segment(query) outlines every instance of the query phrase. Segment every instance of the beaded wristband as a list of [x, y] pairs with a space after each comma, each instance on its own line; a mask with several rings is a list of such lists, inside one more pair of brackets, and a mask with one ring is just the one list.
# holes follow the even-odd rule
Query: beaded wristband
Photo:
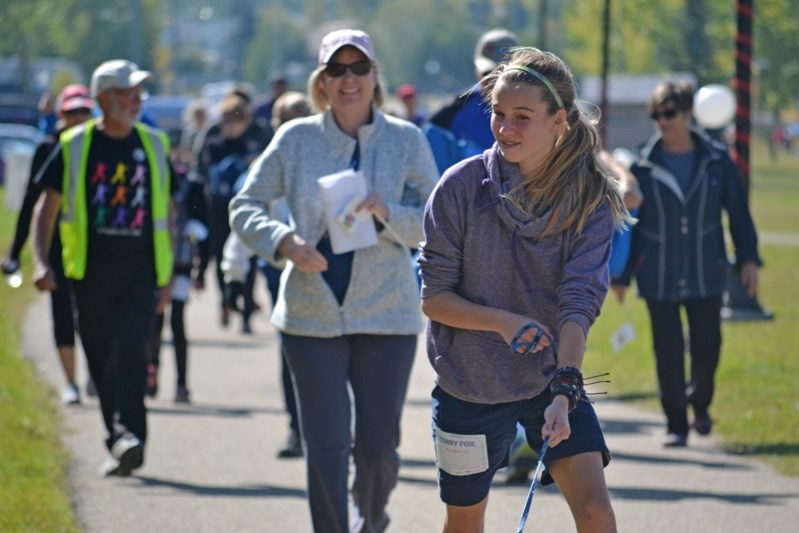
[[575, 408], [580, 398], [580, 393], [583, 385], [581, 372], [577, 368], [571, 367], [564, 367], [557, 369], [549, 385], [550, 393], [553, 398], [558, 395], [563, 395], [567, 397], [569, 406], [569, 413]]

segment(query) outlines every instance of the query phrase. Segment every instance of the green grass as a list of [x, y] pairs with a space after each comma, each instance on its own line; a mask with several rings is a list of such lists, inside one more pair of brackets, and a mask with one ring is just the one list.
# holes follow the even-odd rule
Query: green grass
[[[67, 491], [66, 474], [68, 456], [59, 440], [58, 411], [55, 405], [53, 391], [38, 379], [31, 364], [21, 356], [20, 339], [26, 306], [35, 294], [26, 278], [26, 285], [14, 290], [0, 281], [0, 390], [0, 532], [37, 531], [79, 532]], [[0, 253], [4, 254], [9, 246], [16, 218], [16, 214], [5, 210], [5, 193], [0, 187]], [[29, 256], [25, 263], [30, 266]]]
[[775, 162], [770, 161], [764, 150], [756, 150], [753, 163], [752, 184], [750, 193], [753, 215], [760, 231], [799, 233], [799, 214], [796, 209], [799, 204], [799, 160], [798, 156], [781, 153], [779, 159]]
[[[774, 313], [775, 320], [767, 322], [724, 322], [723, 327], [723, 346], [712, 413], [716, 421], [714, 432], [727, 450], [753, 456], [768, 463], [784, 474], [799, 476], [799, 330], [799, 246], [761, 245], [760, 251], [766, 266], [760, 272], [759, 302]], [[647, 310], [642, 302], [629, 291], [626, 305], [620, 306], [612, 295], [607, 299], [602, 314], [591, 332], [585, 363], [586, 375], [610, 371], [612, 383], [596, 390], [608, 390], [613, 397], [622, 398], [649, 409], [660, 411]], [[753, 213], [759, 232], [799, 233], [799, 157], [783, 156], [775, 163], [768, 160], [764, 150], [755, 150], [752, 178], [751, 201]], [[615, 354], [611, 348], [610, 337], [628, 318], [632, 321], [636, 331], [636, 339]]]

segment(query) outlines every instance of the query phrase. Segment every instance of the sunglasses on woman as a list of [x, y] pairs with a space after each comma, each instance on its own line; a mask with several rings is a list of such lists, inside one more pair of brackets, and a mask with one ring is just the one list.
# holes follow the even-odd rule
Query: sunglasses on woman
[[67, 117], [84, 116], [88, 116], [92, 114], [92, 110], [88, 108], [77, 108], [67, 111], [63, 111], [62, 114]]
[[333, 78], [343, 77], [348, 69], [354, 76], [363, 76], [368, 74], [372, 68], [372, 63], [366, 59], [351, 63], [334, 63], [336, 62], [327, 63], [326, 67], [324, 71], [327, 75]]
[[678, 113], [678, 110], [673, 108], [653, 112], [650, 116], [653, 121], [657, 121], [661, 118], [668, 120], [675, 118]]

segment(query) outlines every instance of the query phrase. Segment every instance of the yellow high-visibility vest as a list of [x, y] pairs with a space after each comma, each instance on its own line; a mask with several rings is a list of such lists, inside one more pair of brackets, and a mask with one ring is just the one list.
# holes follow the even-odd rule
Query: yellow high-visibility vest
[[[67, 130], [61, 134], [60, 140], [64, 165], [61, 212], [59, 230], [62, 243], [62, 254], [65, 276], [72, 279], [81, 280], [85, 277], [88, 248], [88, 216], [86, 192], [86, 178], [89, 152], [96, 121], [90, 120], [83, 124]], [[151, 206], [156, 280], [159, 287], [167, 286], [171, 278], [173, 266], [173, 254], [169, 232], [170, 170], [167, 161], [169, 142], [166, 134], [137, 123], [134, 128], [141, 140], [151, 174]]]

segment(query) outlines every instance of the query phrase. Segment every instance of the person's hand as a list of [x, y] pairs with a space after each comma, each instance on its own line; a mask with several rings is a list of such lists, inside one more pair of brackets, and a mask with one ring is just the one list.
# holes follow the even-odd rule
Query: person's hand
[[750, 261], [742, 264], [740, 269], [741, 281], [742, 285], [746, 290], [747, 295], [751, 298], [755, 296], [758, 283], [758, 267], [756, 263]]
[[171, 281], [169, 284], [159, 289], [158, 301], [156, 308], [156, 314], [164, 314], [165, 310], [169, 303], [171, 298]]
[[310, 273], [327, 271], [328, 263], [324, 256], [306, 242], [303, 238], [296, 234], [292, 233], [283, 239], [278, 247], [279, 253], [294, 263], [297, 269], [302, 272]]
[[[533, 348], [530, 353], [536, 353], [550, 346], [552, 336], [548, 328], [544, 325], [536, 321], [522, 315], [512, 315], [512, 318], [505, 323], [499, 332], [503, 337], [506, 343], [510, 346], [518, 332], [528, 324], [535, 322], [536, 326], [529, 329], [522, 334], [516, 341], [518, 343], [532, 343], [540, 329], [544, 333]], [[519, 353], [525, 353], [524, 347], [519, 347], [516, 351]]]
[[545, 423], [542, 429], [542, 438], [549, 438], [549, 446], [553, 447], [570, 437], [571, 431], [568, 416], [568, 398], [563, 395], [557, 395], [552, 400], [549, 406], [545, 409], [544, 414]]
[[376, 216], [383, 221], [387, 221], [389, 214], [388, 209], [380, 194], [371, 191], [367, 196], [356, 208], [356, 212], [359, 212], [364, 209]]
[[53, 291], [57, 289], [57, 284], [54, 273], [48, 264], [36, 262], [33, 269], [33, 281], [35, 286], [41, 291]]
[[612, 291], [615, 295], [619, 303], [623, 303], [625, 295], [627, 288], [624, 284], [614, 283], [610, 285]]

